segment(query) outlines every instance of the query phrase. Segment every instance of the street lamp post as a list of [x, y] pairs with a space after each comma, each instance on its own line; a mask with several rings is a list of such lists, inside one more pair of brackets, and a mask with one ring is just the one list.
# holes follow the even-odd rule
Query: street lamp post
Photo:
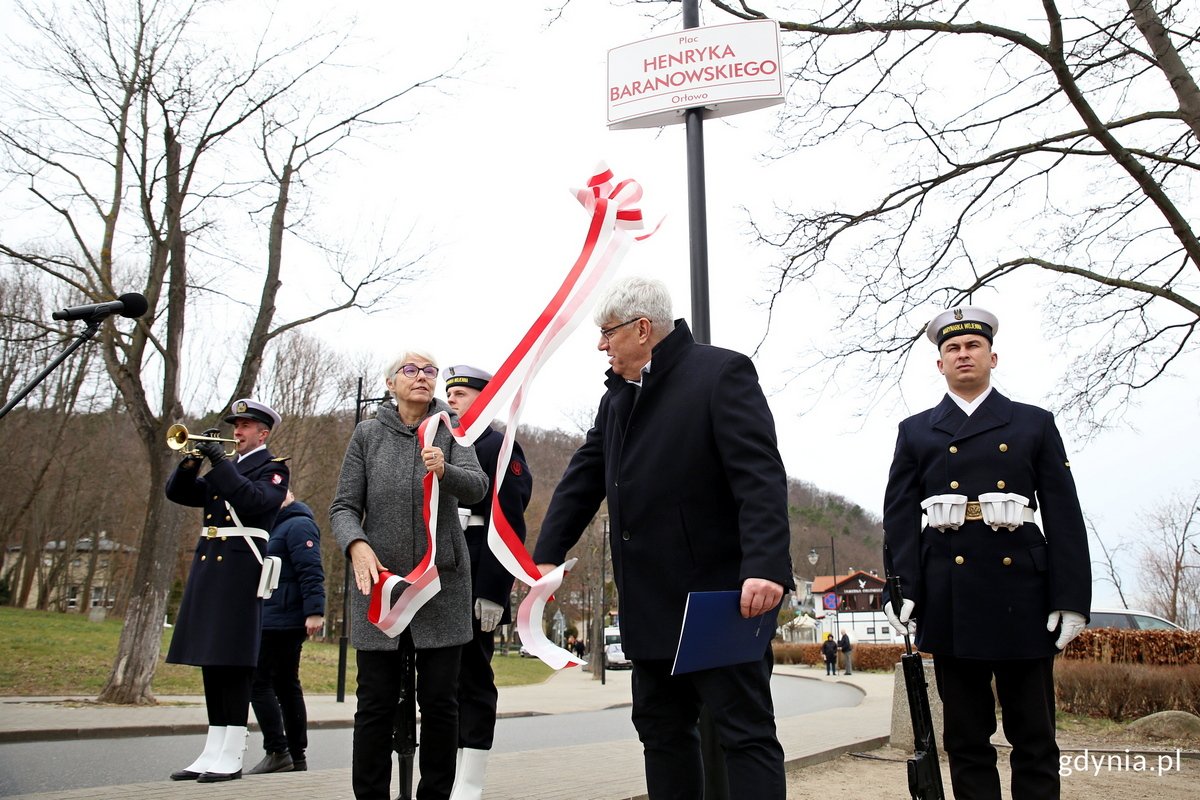
[[[342, 593], [342, 612], [339, 641], [339, 652], [337, 676], [336, 702], [345, 702], [346, 677], [348, 662], [348, 652], [350, 629], [350, 622], [348, 614], [349, 601], [352, 588], [350, 560], [348, 556], [344, 560], [344, 569]], [[376, 398], [366, 398], [363, 394], [363, 379], [359, 377], [357, 383], [357, 389], [355, 405], [355, 425], [362, 421], [364, 409], [370, 405], [382, 403], [388, 399], [388, 395]]]
[[609, 532], [609, 518], [605, 515], [602, 519], [602, 526], [600, 570], [600, 588], [599, 593], [600, 605], [596, 623], [598, 650], [593, 648], [593, 659], [602, 685], [606, 685], [606, 667], [605, 660], [606, 648], [605, 629], [607, 620], [606, 577], [606, 551]]
[[606, 684], [605, 669], [605, 631], [607, 611], [605, 582], [606, 578], [607, 539], [609, 531], [609, 519], [604, 515], [599, 518], [601, 533], [601, 542], [599, 586], [594, 595], [593, 611], [590, 627], [589, 664], [593, 679], [599, 679], [602, 685]]
[[[832, 589], [835, 599], [834, 619], [833, 623], [835, 639], [838, 638], [839, 626], [838, 615], [840, 612], [840, 599], [837, 592], [838, 575], [836, 564], [836, 552], [832, 535], [828, 548], [831, 552], [831, 565], [833, 577], [833, 584]], [[815, 566], [819, 560], [819, 555], [816, 549], [826, 549], [825, 546], [813, 546], [807, 556], [807, 559], [810, 564]]]

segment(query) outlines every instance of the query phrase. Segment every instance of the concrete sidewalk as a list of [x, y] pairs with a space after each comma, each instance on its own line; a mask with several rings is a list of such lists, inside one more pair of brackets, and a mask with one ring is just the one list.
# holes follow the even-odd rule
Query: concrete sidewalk
[[[636, 740], [495, 754], [489, 760], [485, 800], [622, 800], [645, 797], [641, 746]], [[0, 698], [0, 743], [205, 732], [206, 722], [202, 697], [159, 697], [160, 705], [149, 707], [100, 706], [89, 701], [60, 698]], [[833, 758], [846, 752], [875, 748], [887, 742], [891, 722], [894, 679], [892, 674], [858, 673], [835, 680], [857, 687], [864, 694], [860, 705], [795, 716], [777, 707], [777, 726], [789, 770]], [[273, 800], [293, 794], [314, 798], [353, 799], [349, 768], [257, 776], [220, 784], [161, 781], [24, 795], [23, 800], [212, 800], [216, 799]], [[562, 670], [540, 685], [500, 688], [498, 713], [505, 717], [590, 711], [630, 704], [630, 672], [608, 671], [604, 685], [579, 669]], [[354, 696], [339, 704], [332, 695], [306, 696], [310, 727], [351, 727], [354, 709]], [[834, 681], [823, 676], [823, 669], [781, 664], [775, 672], [799, 680]], [[573, 765], [603, 765], [603, 769], [590, 770], [585, 786]]]

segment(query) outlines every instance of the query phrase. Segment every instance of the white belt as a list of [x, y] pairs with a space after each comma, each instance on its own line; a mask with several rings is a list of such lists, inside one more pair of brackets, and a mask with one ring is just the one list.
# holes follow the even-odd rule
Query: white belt
[[[257, 546], [251, 545], [250, 550], [262, 567], [256, 594], [259, 598], [269, 598], [278, 585], [281, 569], [281, 557], [269, 556], [264, 559]], [[269, 533], [262, 529], [242, 526], [236, 512], [227, 501], [226, 506], [237, 526], [230, 527], [204, 526], [201, 530], [201, 537], [210, 539], [215, 538], [239, 537], [243, 538], [269, 540]]]
[[[210, 539], [219, 538], [224, 539], [228, 537], [240, 537], [250, 539], [261, 539], [265, 541], [269, 539], [269, 533], [263, 529], [243, 527], [223, 527], [207, 526], [201, 528], [201, 538]], [[250, 547], [261, 564], [262, 558], [257, 547]]]
[[926, 514], [928, 525], [942, 531], [958, 529], [965, 521], [983, 521], [995, 530], [1006, 528], [1011, 531], [1026, 523], [1035, 521], [1035, 513], [1028, 505], [1028, 498], [1014, 493], [982, 493], [977, 500], [970, 500], [964, 495], [936, 495], [925, 499], [921, 505]]
[[458, 510], [459, 519], [461, 527], [464, 532], [470, 527], [475, 526], [484, 526], [486, 523], [484, 517], [478, 514], [471, 514], [469, 508], [460, 507]]
[[265, 540], [269, 539], [269, 535], [267, 531], [258, 528], [202, 526], [200, 534], [202, 538], [219, 538], [234, 537], [257, 538]]

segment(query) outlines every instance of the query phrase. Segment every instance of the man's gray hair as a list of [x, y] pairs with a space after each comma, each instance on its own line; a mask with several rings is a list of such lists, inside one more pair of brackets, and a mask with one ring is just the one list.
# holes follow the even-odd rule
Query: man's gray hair
[[672, 330], [673, 322], [671, 297], [665, 284], [657, 280], [636, 276], [631, 276], [616, 281], [607, 291], [597, 304], [593, 318], [596, 326], [602, 326], [609, 322], [621, 323], [631, 319], [644, 317], [648, 319], [656, 332], [664, 336]]
[[438, 366], [437, 360], [426, 351], [409, 349], [411, 350], [402, 350], [398, 356], [389, 363], [385, 370], [384, 375], [385, 381], [391, 378], [398, 371], [400, 367], [407, 363], [414, 357], [427, 361], [434, 366]]

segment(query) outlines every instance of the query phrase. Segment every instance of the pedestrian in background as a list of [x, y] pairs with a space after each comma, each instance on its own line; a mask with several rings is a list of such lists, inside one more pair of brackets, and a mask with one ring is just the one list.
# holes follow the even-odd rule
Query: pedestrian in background
[[299, 673], [301, 653], [305, 639], [320, 632], [324, 624], [325, 594], [319, 530], [310, 507], [296, 499], [289, 488], [268, 542], [267, 555], [281, 558], [279, 585], [264, 603], [260, 652], [251, 691], [251, 703], [263, 735], [265, 755], [246, 775], [306, 770], [307, 714]]
[[853, 647], [848, 632], [843, 632], [839, 644], [839, 648], [843, 655], [844, 665], [844, 675], [852, 675], [852, 653]]
[[833, 639], [832, 634], [826, 633], [825, 640], [822, 644], [821, 649], [825, 663], [827, 676], [836, 675], [837, 669], [837, 653], [838, 649], [837, 644]]

